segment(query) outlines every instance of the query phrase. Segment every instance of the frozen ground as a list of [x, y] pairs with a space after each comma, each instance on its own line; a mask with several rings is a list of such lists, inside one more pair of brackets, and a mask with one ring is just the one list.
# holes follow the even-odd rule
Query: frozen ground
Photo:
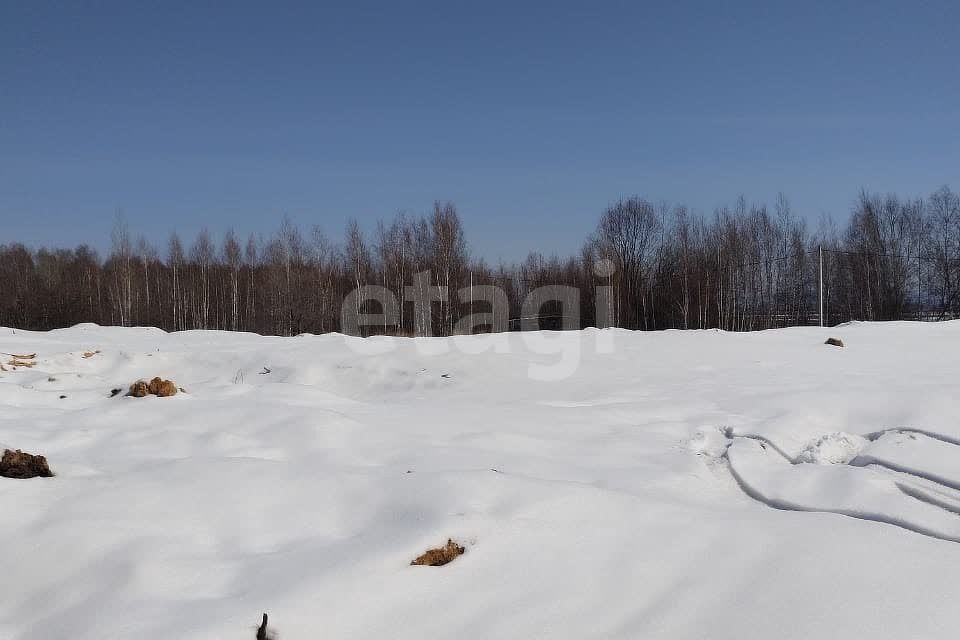
[[[705, 638], [957, 638], [960, 595], [960, 322], [923, 325], [894, 323], [731, 334], [715, 332], [511, 334], [496, 352], [487, 338], [358, 340], [335, 335], [271, 338], [239, 334], [82, 326], [44, 334], [0, 329], [0, 352], [37, 355], [35, 367], [0, 372], [0, 445], [46, 454], [56, 478], [0, 481], [0, 639], [252, 639], [261, 611], [268, 611], [282, 639]], [[153, 375], [171, 378], [188, 391], [171, 398], [109, 398], [110, 390]], [[450, 537], [466, 545], [467, 553], [445, 568], [410, 567], [413, 557]], [[843, 350], [821, 344], [828, 334], [844, 339]]]

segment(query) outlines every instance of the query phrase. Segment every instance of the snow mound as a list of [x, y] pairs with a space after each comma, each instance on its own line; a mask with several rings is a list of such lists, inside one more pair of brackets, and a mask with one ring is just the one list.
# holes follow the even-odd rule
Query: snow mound
[[697, 454], [712, 458], [718, 458], [722, 456], [726, 450], [730, 442], [727, 428], [721, 428], [709, 427], [699, 429], [690, 439], [686, 441], [685, 446], [691, 451]]
[[867, 439], [858, 435], [840, 432], [835, 432], [821, 437], [806, 446], [797, 457], [797, 462], [825, 465], [847, 464], [856, 457], [869, 443]]

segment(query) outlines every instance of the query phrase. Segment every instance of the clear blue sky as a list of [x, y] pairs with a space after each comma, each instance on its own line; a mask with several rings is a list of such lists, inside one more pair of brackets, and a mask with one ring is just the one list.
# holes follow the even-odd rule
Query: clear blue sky
[[706, 213], [741, 194], [771, 203], [779, 190], [787, 193], [796, 211], [814, 222], [824, 211], [844, 220], [859, 188], [924, 196], [942, 184], [960, 185], [960, 2], [543, 2], [449, 2], [254, 3], [229, 9], [205, 2], [110, 2], [64, 3], [0, 0], [0, 242], [106, 247], [114, 215], [122, 209], [132, 229], [162, 246], [173, 228], [188, 237], [204, 225], [218, 235], [230, 226], [242, 234], [274, 230], [284, 213], [305, 229], [317, 223], [338, 240], [350, 216], [367, 228], [398, 210], [425, 211], [435, 199], [453, 199], [460, 209], [473, 253], [493, 260], [522, 258], [528, 249], [565, 254], [576, 250], [605, 205], [623, 195], [640, 194], [654, 200], [681, 201]]

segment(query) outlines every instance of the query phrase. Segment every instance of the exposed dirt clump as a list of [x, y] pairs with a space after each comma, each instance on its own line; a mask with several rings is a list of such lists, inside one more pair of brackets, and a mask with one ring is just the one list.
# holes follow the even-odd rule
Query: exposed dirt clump
[[167, 397], [175, 395], [177, 392], [177, 387], [171, 380], [164, 380], [158, 377], [154, 377], [149, 384], [149, 389], [150, 393], [159, 397]]
[[840, 347], [844, 347], [844, 343], [840, 339], [831, 337], [826, 340], [824, 344], [832, 346]]
[[53, 475], [44, 456], [40, 455], [33, 455], [17, 450], [6, 449], [0, 461], [0, 476], [8, 478], [24, 479], [38, 477], [52, 477]]
[[7, 361], [7, 365], [12, 367], [15, 371], [18, 367], [21, 368], [31, 368], [36, 365], [36, 361], [32, 359], [28, 359], [24, 357], [16, 356]]
[[129, 390], [128, 395], [135, 397], [144, 397], [150, 394], [149, 386], [147, 382], [141, 380], [136, 382], [131, 385]]
[[446, 565], [465, 552], [465, 548], [448, 539], [447, 543], [444, 547], [428, 550], [411, 562], [411, 565], [438, 566]]
[[175, 395], [178, 389], [174, 382], [156, 377], [149, 382], [141, 380], [132, 384], [129, 389], [128, 395], [135, 397], [144, 397], [148, 395], [155, 395], [159, 397], [167, 397]]

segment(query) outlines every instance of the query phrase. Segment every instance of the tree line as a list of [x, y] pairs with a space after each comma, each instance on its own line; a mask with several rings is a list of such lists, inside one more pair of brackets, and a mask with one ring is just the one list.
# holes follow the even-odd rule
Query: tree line
[[[397, 335], [456, 334], [460, 319], [474, 312], [490, 312], [489, 305], [467, 293], [490, 284], [504, 291], [506, 303], [487, 328], [562, 327], [563, 304], [547, 302], [538, 309], [531, 325], [522, 303], [533, 289], [562, 284], [579, 290], [579, 326], [612, 325], [629, 329], [712, 328], [741, 331], [817, 323], [822, 299], [828, 325], [850, 320], [941, 319], [960, 315], [960, 196], [944, 186], [926, 199], [861, 193], [845, 226], [825, 218], [812, 230], [781, 195], [772, 206], [740, 199], [709, 214], [635, 197], [614, 202], [601, 212], [595, 229], [576, 256], [548, 256], [532, 253], [520, 263], [491, 265], [469, 253], [464, 229], [454, 203], [437, 203], [424, 215], [399, 214], [367, 233], [350, 221], [340, 242], [331, 241], [317, 226], [305, 232], [285, 218], [272, 236], [240, 238], [230, 230], [218, 239], [204, 229], [187, 245], [175, 232], [159, 250], [142, 236], [135, 238], [122, 219], [115, 225], [109, 254], [103, 257], [89, 247], [31, 250], [19, 243], [0, 245], [0, 325], [41, 331], [89, 321], [103, 325], [146, 325], [168, 330], [221, 329], [280, 335], [341, 331], [341, 306], [350, 292], [369, 284], [385, 288], [403, 302], [418, 273], [429, 272], [431, 286], [444, 287], [451, 295], [415, 313], [411, 304], [399, 303], [394, 319], [363, 331]], [[376, 303], [358, 301], [357, 312], [377, 312]]]

